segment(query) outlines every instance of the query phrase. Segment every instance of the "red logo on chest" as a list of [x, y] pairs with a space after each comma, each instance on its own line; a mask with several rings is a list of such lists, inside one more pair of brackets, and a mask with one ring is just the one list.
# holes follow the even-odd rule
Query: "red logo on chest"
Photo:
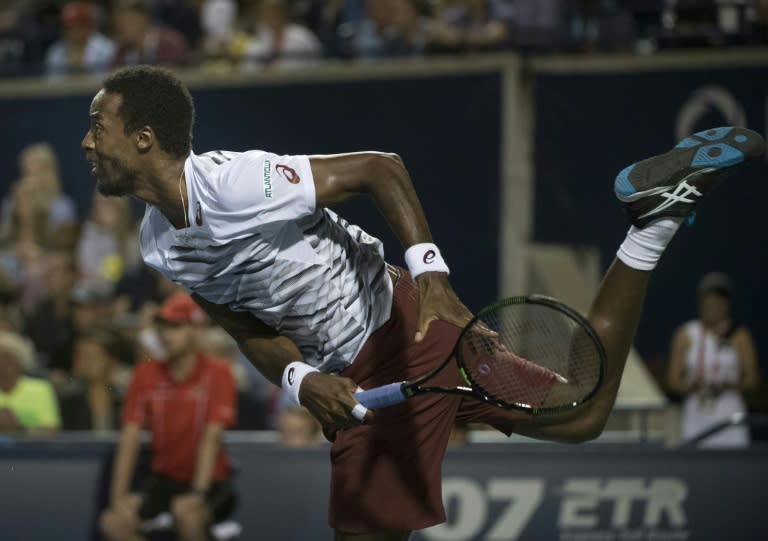
[[275, 166], [276, 172], [291, 183], [295, 184], [299, 183], [301, 179], [294, 169], [285, 165], [279, 164]]

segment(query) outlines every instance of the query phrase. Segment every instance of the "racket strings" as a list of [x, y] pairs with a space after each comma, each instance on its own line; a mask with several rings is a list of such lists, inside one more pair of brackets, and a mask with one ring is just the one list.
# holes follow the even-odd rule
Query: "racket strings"
[[505, 403], [534, 408], [555, 408], [579, 402], [594, 389], [599, 380], [601, 367], [594, 359], [599, 358], [594, 341], [581, 324], [566, 314], [550, 307], [532, 304], [512, 305], [490, 311], [466, 332], [459, 350], [463, 365], [471, 380], [489, 397]]

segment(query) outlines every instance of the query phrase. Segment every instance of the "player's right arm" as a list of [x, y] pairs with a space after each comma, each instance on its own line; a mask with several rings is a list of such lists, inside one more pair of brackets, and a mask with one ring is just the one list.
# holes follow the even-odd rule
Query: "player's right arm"
[[[295, 343], [287, 337], [280, 335], [249, 312], [234, 311], [225, 306], [212, 303], [193, 293], [193, 298], [206, 312], [211, 318], [234, 338], [242, 352], [259, 372], [279, 388], [282, 383], [282, 375], [287, 365], [295, 361], [300, 361], [304, 358]], [[352, 416], [352, 410], [357, 403], [353, 396], [357, 386], [352, 380], [338, 376], [312, 372], [303, 379], [299, 395], [301, 404], [313, 414], [327, 431], [352, 427], [361, 423]], [[368, 411], [367, 420], [372, 419], [373, 413]]]

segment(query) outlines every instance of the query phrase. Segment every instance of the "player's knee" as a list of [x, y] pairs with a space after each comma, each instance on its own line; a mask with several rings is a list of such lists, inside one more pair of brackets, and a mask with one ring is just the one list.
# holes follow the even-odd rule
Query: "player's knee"
[[602, 434], [607, 422], [607, 416], [598, 411], [594, 411], [584, 417], [578, 425], [578, 429], [574, 431], [574, 438], [570, 443], [583, 443], [597, 439]]

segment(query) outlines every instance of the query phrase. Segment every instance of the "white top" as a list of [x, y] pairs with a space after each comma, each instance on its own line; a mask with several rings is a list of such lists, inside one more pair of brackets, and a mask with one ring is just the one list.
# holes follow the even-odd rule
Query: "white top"
[[[116, 47], [113, 41], [100, 33], [94, 32], [88, 38], [83, 55], [83, 71], [91, 73], [99, 73], [107, 71], [114, 57]], [[46, 71], [48, 75], [61, 75], [76, 72], [78, 67], [70, 65], [69, 58], [69, 46], [66, 41], [60, 40], [51, 45], [46, 54]]]
[[[684, 329], [690, 343], [685, 359], [686, 375], [687, 379], [692, 382], [701, 377], [707, 385], [737, 384], [740, 379], [740, 367], [738, 353], [730, 343], [704, 328], [700, 321], [695, 320], [686, 323]], [[682, 439], [688, 439], [698, 435], [709, 428], [739, 412], [747, 412], [747, 407], [740, 393], [735, 390], [726, 390], [711, 398], [704, 392], [691, 393], [684, 399], [682, 415]], [[710, 436], [700, 443], [700, 447], [743, 447], [748, 445], [750, 440], [749, 429], [744, 426], [732, 426]]]
[[685, 324], [684, 329], [690, 344], [685, 359], [686, 375], [691, 382], [701, 378], [705, 384], [713, 385], [736, 384], [740, 381], [740, 369], [738, 353], [729, 341], [722, 339], [713, 333], [706, 330], [700, 321], [694, 320]]
[[216, 151], [200, 155], [191, 154], [185, 162], [185, 175], [189, 205], [187, 210], [190, 227], [178, 230], [156, 209], [148, 204], [141, 226], [140, 239], [142, 257], [146, 263], [185, 288], [213, 303], [227, 305], [234, 311], [248, 311], [281, 334], [293, 340], [301, 351], [306, 362], [325, 372], [341, 371], [352, 362], [368, 337], [389, 318], [392, 298], [392, 284], [386, 271], [382, 243], [329, 210], [315, 207], [315, 186], [307, 156], [280, 156], [256, 150], [243, 153]]

